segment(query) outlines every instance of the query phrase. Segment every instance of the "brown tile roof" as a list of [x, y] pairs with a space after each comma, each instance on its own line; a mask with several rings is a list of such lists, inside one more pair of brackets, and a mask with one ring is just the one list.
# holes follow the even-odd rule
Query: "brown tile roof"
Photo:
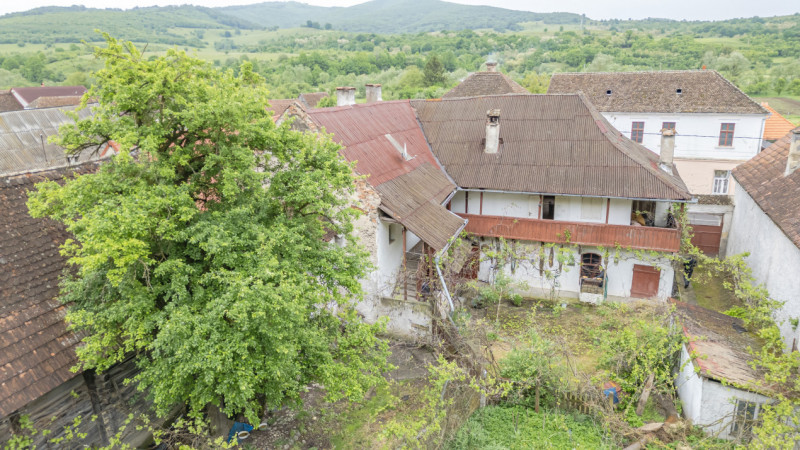
[[[467, 188], [555, 194], [656, 199], [687, 200], [692, 198], [682, 180], [676, 175], [670, 175], [659, 168], [657, 155], [623, 136], [608, 123], [582, 95], [529, 95], [510, 94], [505, 95], [412, 102], [433, 151], [441, 165], [460, 187]], [[484, 146], [486, 114], [489, 109], [500, 109], [500, 137], [503, 141], [497, 154], [484, 154]]]
[[773, 141], [781, 138], [795, 128], [795, 125], [771, 107], [765, 101], [760, 105], [765, 108], [770, 114], [767, 118], [765, 124], [763, 139]]
[[314, 93], [301, 93], [298, 98], [303, 104], [305, 106], [309, 108], [314, 108], [319, 102], [323, 98], [328, 97], [328, 92], [316, 92]]
[[27, 105], [27, 109], [33, 109], [48, 108], [68, 106], [76, 106], [80, 104], [83, 96], [42, 96]]
[[800, 248], [800, 169], [784, 177], [787, 162], [792, 132], [790, 132], [747, 162], [736, 167], [732, 172], [735, 179], [747, 192], [759, 206], [763, 210], [794, 244]]
[[630, 112], [687, 113], [713, 113], [766, 114], [766, 110], [714, 70], [688, 71], [615, 72], [595, 73], [557, 73], [552, 76], [548, 90], [549, 94], [562, 94], [583, 92], [600, 112]]
[[87, 92], [87, 89], [83, 86], [39, 86], [35, 87], [19, 87], [10, 89], [21, 99], [24, 107], [38, 98], [43, 96], [50, 97], [77, 96], [81, 96]]
[[[58, 128], [62, 125], [73, 121], [64, 113], [75, 108], [27, 110], [0, 113], [0, 175], [4, 175], [56, 168], [69, 165], [63, 149], [57, 145], [48, 143], [48, 138], [58, 133]], [[105, 148], [97, 152], [85, 151], [78, 158], [78, 163], [103, 157]], [[81, 120], [91, 115], [90, 107], [77, 112]]]
[[270, 100], [268, 110], [271, 110], [273, 113], [273, 120], [276, 120], [283, 115], [287, 108], [288, 109], [291, 104], [298, 100], [292, 99], [273, 99], [275, 100]]
[[[309, 117], [318, 125], [333, 135], [334, 140], [345, 146], [340, 152], [347, 161], [356, 162], [356, 173], [368, 176], [367, 180], [381, 195], [381, 207], [389, 214], [434, 248], [441, 249], [448, 239], [459, 231], [464, 222], [440, 204], [456, 188], [441, 170], [426, 141], [408, 100], [400, 100], [309, 110]], [[410, 160], [404, 160], [400, 150], [405, 146]]]
[[75, 376], [70, 369], [77, 361], [74, 349], [80, 338], [68, 330], [64, 321], [65, 307], [56, 298], [59, 292], [58, 278], [64, 268], [65, 260], [59, 253], [59, 247], [69, 236], [62, 225], [48, 219], [34, 219], [29, 216], [26, 204], [28, 191], [34, 188], [35, 183], [50, 180], [59, 181], [73, 172], [86, 173], [93, 171], [95, 167], [92, 163], [76, 167], [0, 178], [0, 242], [0, 344], [0, 417], [4, 417]]
[[699, 369], [699, 375], [718, 381], [724, 381], [742, 387], [749, 387], [753, 390], [768, 391], [770, 388], [754, 386], [754, 382], [763, 381], [763, 372], [754, 370], [749, 364], [754, 359], [747, 349], [749, 347], [756, 351], [761, 348], [762, 344], [753, 333], [747, 332], [741, 319], [730, 316], [698, 306], [671, 299], [671, 303], [675, 305], [675, 312], [684, 333], [689, 339], [687, 346], [690, 353], [695, 352], [697, 356], [693, 361]]
[[458, 85], [446, 93], [441, 97], [446, 98], [471, 97], [476, 96], [506, 94], [514, 93], [521, 94], [529, 94], [530, 92], [507, 76], [500, 72], [488, 72], [476, 72], [471, 74]]
[[9, 90], [0, 92], [0, 112], [13, 111], [21, 110], [24, 108]]

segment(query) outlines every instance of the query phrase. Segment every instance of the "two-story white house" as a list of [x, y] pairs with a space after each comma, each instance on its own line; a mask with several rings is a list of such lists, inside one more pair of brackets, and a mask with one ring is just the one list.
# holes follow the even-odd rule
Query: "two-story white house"
[[689, 208], [690, 221], [695, 229], [695, 244], [708, 253], [716, 253], [721, 248], [724, 253], [733, 208], [729, 198], [712, 196], [731, 196], [735, 193], [730, 171], [760, 152], [767, 111], [714, 70], [693, 70], [685, 71], [623, 72], [615, 73], [558, 73], [553, 76], [547, 93], [568, 93], [583, 92], [610, 123], [631, 139], [658, 154], [661, 150], [661, 130], [666, 129], [676, 130], [674, 162], [692, 194], [698, 197], [698, 202]]

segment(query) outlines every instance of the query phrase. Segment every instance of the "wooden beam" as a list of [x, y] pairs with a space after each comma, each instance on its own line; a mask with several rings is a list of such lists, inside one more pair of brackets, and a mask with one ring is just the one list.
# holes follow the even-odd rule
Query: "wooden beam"
[[610, 204], [610, 198], [608, 198], [607, 201], [607, 206], [605, 222], [607, 225], [609, 222]]
[[480, 192], [480, 200], [479, 211], [479, 215], [482, 215], [483, 205], [483, 192]]

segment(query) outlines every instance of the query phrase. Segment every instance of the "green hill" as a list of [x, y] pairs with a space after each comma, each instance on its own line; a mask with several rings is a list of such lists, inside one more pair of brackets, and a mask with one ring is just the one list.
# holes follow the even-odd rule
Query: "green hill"
[[333, 29], [348, 31], [387, 34], [410, 33], [445, 30], [478, 29], [494, 29], [499, 31], [520, 29], [519, 23], [538, 21], [555, 24], [580, 23], [580, 15], [571, 13], [539, 13], [519, 11], [487, 6], [474, 6], [451, 3], [438, 0], [375, 0], [348, 7], [321, 7], [292, 2], [269, 2], [251, 5], [217, 8], [226, 14], [255, 22], [262, 26], [288, 28], [305, 25], [309, 21], [322, 25], [329, 23]]

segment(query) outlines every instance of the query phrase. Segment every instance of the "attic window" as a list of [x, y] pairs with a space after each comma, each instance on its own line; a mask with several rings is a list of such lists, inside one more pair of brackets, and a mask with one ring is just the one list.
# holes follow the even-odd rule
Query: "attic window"
[[612, 94], [612, 90], [610, 89], [606, 91], [606, 95], [610, 95]]
[[680, 95], [681, 93], [682, 95], [682, 90], [683, 89], [680, 88], [676, 89], [676, 93]]

